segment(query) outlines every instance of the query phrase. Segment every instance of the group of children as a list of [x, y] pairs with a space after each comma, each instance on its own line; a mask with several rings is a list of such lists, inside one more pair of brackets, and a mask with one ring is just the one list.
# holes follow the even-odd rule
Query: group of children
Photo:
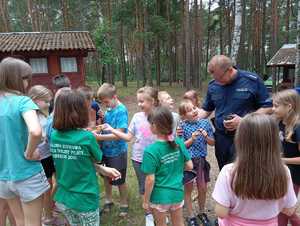
[[[43, 191], [39, 190], [43, 197], [43, 216], [42, 221], [44, 225], [54, 225], [55, 212], [63, 213], [69, 225], [95, 226], [100, 224], [100, 213], [109, 213], [114, 203], [112, 197], [112, 186], [117, 186], [120, 194], [119, 217], [127, 216], [129, 209], [128, 194], [126, 180], [128, 147], [127, 142], [132, 141], [131, 162], [137, 178], [143, 209], [144, 207], [146, 225], [166, 226], [168, 212], [173, 226], [184, 226], [182, 209], [184, 205], [187, 210], [187, 225], [197, 226], [199, 220], [203, 226], [212, 225], [205, 213], [205, 203], [210, 166], [206, 159], [207, 153], [207, 145], [214, 145], [213, 127], [208, 119], [199, 118], [199, 99], [196, 91], [187, 91], [179, 104], [178, 113], [174, 112], [174, 101], [166, 91], [159, 91], [152, 87], [143, 87], [137, 90], [137, 101], [140, 111], [134, 114], [129, 124], [127, 107], [118, 100], [116, 86], [105, 83], [98, 89], [96, 97], [101, 104], [101, 110], [93, 98], [92, 90], [88, 87], [81, 87], [77, 89], [71, 89], [68, 83], [56, 90], [54, 98], [51, 91], [44, 86], [38, 85], [31, 87], [27, 93], [33, 102], [31, 108], [37, 110], [37, 117], [42, 129], [42, 140], [32, 144], [36, 150], [25, 154], [25, 158], [31, 161], [41, 162], [45, 175], [37, 180], [44, 180]], [[293, 226], [300, 225], [300, 219], [294, 212], [300, 185], [300, 97], [295, 90], [286, 90], [275, 94], [273, 98], [273, 116], [251, 113], [242, 119], [235, 136], [236, 160], [222, 169], [218, 177], [212, 196], [216, 203], [215, 212], [219, 219], [218, 224], [222, 226], [255, 225], [278, 226], [286, 226], [289, 220]], [[8, 83], [1, 83], [2, 74], [14, 72], [2, 70], [0, 74], [0, 104], [6, 97], [12, 95], [22, 95], [21, 91], [12, 91]], [[100, 199], [97, 173], [103, 175], [104, 181], [105, 200], [101, 212], [99, 204]], [[198, 209], [193, 209], [191, 195], [195, 186], [197, 190]], [[4, 199], [8, 199], [8, 190], [3, 187], [0, 192], [0, 204], [5, 203]], [[184, 176], [188, 172], [193, 172], [195, 179], [186, 182]], [[29, 219], [25, 225], [39, 226]], [[49, 107], [53, 100], [53, 112], [49, 115]], [[0, 173], [0, 184], [7, 180]], [[27, 200], [21, 199], [24, 208]], [[29, 213], [25, 207], [24, 214]], [[107, 108], [104, 114], [102, 108]], [[29, 119], [23, 115], [25, 121]], [[21, 225], [18, 219], [17, 226]]]

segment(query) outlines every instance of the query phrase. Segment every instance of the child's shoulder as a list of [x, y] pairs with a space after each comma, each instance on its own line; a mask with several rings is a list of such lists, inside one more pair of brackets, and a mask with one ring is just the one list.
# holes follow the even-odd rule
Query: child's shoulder
[[124, 104], [120, 102], [120, 104], [118, 106], [118, 110], [121, 111], [126, 111], [127, 113], [128, 110], [125, 104]]

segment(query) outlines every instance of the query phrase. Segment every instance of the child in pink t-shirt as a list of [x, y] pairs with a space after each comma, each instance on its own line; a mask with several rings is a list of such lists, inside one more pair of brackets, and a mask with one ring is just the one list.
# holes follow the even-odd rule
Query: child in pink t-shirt
[[236, 133], [235, 141], [237, 158], [234, 163], [226, 165], [221, 171], [218, 177], [212, 196], [216, 202], [215, 212], [218, 217], [220, 226], [236, 226], [240, 225], [247, 226], [255, 226], [259, 225], [270, 226], [278, 226], [277, 219], [277, 215], [282, 212], [288, 215], [293, 214], [297, 200], [294, 192], [290, 173], [288, 169], [283, 163], [281, 159], [280, 152], [281, 147], [278, 135], [278, 127], [276, 121], [269, 116], [255, 113], [251, 113], [242, 119]]

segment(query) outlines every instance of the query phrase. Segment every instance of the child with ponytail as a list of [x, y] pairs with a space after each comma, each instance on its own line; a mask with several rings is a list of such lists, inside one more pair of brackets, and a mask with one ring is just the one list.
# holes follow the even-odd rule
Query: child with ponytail
[[165, 107], [158, 107], [148, 115], [148, 119], [152, 133], [156, 135], [157, 139], [154, 143], [150, 145], [145, 149], [142, 162], [141, 169], [146, 175], [145, 186], [145, 191], [143, 203], [143, 207], [147, 212], [151, 209], [157, 226], [166, 226], [166, 216], [167, 212], [170, 212], [172, 224], [174, 226], [182, 226], [184, 225], [182, 213], [182, 209], [184, 197], [184, 193], [182, 181], [184, 169], [192, 171], [193, 165], [188, 152], [183, 141], [179, 138], [173, 139], [172, 133], [173, 117], [169, 109]]

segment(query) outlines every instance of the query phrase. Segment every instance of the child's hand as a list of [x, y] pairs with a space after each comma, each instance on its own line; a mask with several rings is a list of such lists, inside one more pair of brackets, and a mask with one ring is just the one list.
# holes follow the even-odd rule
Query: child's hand
[[197, 131], [199, 131], [201, 135], [205, 138], [207, 138], [208, 134], [204, 129], [201, 128]]
[[199, 135], [201, 135], [201, 132], [197, 130], [198, 131], [193, 132], [192, 135], [192, 139], [193, 141], [196, 140]]
[[104, 123], [106, 124], [103, 124], [103, 130], [106, 131], [110, 131], [110, 132], [115, 128], [111, 127], [108, 123]]
[[110, 178], [113, 180], [116, 180], [121, 178], [121, 173], [117, 170], [115, 168], [107, 167], [101, 165], [95, 164], [96, 170], [98, 172], [101, 174]]
[[31, 160], [35, 161], [40, 160], [41, 156], [40, 155], [40, 151], [38, 148], [36, 149], [35, 150], [30, 157], [28, 154], [28, 151], [27, 151], [24, 153], [25, 157], [27, 160]]
[[144, 201], [143, 203], [143, 207], [146, 212], [150, 212], [150, 206], [149, 202]]

